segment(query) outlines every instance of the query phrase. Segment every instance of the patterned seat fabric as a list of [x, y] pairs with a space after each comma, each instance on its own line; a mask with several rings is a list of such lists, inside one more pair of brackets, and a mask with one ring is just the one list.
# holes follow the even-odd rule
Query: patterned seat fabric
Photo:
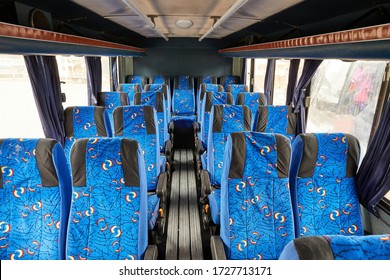
[[294, 227], [288, 177], [291, 151], [290, 143], [286, 137], [276, 134], [249, 132], [231, 133], [228, 138], [224, 158], [224, 164], [222, 174], [221, 197], [221, 238], [225, 246], [227, 259], [278, 259], [285, 245], [294, 238]]
[[352, 236], [334, 235], [322, 236], [313, 236], [298, 238], [287, 244], [282, 253], [279, 259], [310, 260], [390, 260], [390, 235]]
[[139, 84], [143, 89], [146, 84], [147, 84], [147, 80], [146, 76], [138, 75], [126, 75], [125, 80], [126, 83]]
[[206, 92], [201, 112], [202, 112], [200, 120], [200, 123], [202, 127], [201, 130], [198, 134], [198, 139], [202, 141], [204, 146], [207, 147], [208, 141], [210, 116], [212, 108], [215, 105], [220, 105], [225, 104], [232, 105], [234, 104], [233, 99], [231, 94], [227, 92]]
[[169, 89], [168, 91], [168, 86], [164, 84], [146, 84], [144, 88], [144, 92], [150, 92], [148, 91], [158, 92], [162, 92], [164, 95], [164, 103], [166, 108], [166, 112], [168, 120], [172, 119], [171, 118], [171, 97]]
[[168, 85], [169, 88], [170, 84], [170, 78], [166, 76], [160, 75], [156, 75], [154, 76], [150, 76], [149, 79], [149, 83], [152, 84], [164, 84]]
[[113, 113], [116, 108], [120, 106], [125, 106], [130, 104], [129, 99], [127, 94], [123, 92], [99, 92], [97, 98], [97, 105], [105, 108], [108, 114], [111, 128], [115, 127], [114, 126], [113, 119]]
[[232, 93], [235, 103], [237, 100], [237, 95], [242, 92], [247, 92], [248, 90], [248, 86], [243, 84], [229, 84], [227, 87], [227, 91]]
[[64, 145], [65, 155], [70, 163], [70, 155], [71, 149], [75, 141], [82, 138], [101, 137], [112, 137], [110, 123], [108, 115], [104, 108], [99, 106], [78, 106], [76, 107], [70, 107], [66, 108], [64, 112], [65, 118], [65, 132], [66, 136]]
[[142, 153], [137, 141], [127, 139], [111, 138], [92, 138], [76, 141], [71, 155], [73, 179], [73, 197], [68, 230], [67, 259], [109, 259], [113, 260], [128, 259], [142, 259], [148, 243], [147, 224], [147, 193], [145, 169]]
[[211, 213], [214, 223], [219, 224], [220, 202], [220, 192], [222, 169], [223, 168], [224, 152], [227, 139], [230, 133], [244, 131], [251, 131], [251, 118], [252, 118], [250, 110], [247, 106], [231, 105], [214, 105], [210, 118], [208, 142], [207, 157], [207, 167], [210, 177], [210, 183], [217, 188], [209, 196], [210, 207]]
[[211, 93], [218, 92], [223, 92], [224, 90], [223, 86], [222, 85], [214, 84], [204, 83], [200, 85], [200, 88], [198, 93], [196, 103], [197, 101], [197, 110], [198, 122], [201, 122], [201, 116], [203, 112], [200, 110], [202, 110], [204, 97], [207, 91], [208, 92], [213, 92]]
[[0, 245], [0, 259], [23, 260], [44, 260], [65, 259], [66, 232], [67, 228], [71, 197], [71, 179], [62, 146], [54, 140], [50, 139], [0, 139], [0, 228], [1, 232]]
[[257, 92], [242, 92], [237, 95], [236, 104], [237, 105], [245, 105], [249, 107], [252, 113], [254, 119], [259, 106], [263, 105], [267, 105], [267, 101], [265, 96], [263, 93]]
[[119, 88], [118, 90], [127, 94], [129, 102], [128, 101], [129, 105], [133, 105], [134, 95], [137, 92], [141, 92], [142, 90], [140, 85], [136, 83], [132, 84], [133, 83], [125, 83], [123, 84], [119, 84]]
[[260, 132], [274, 133], [278, 133], [283, 135], [290, 139], [290, 141], [294, 140], [295, 138], [296, 116], [291, 106], [273, 106], [270, 105], [266, 106], [259, 106], [255, 116], [253, 127], [253, 131]]
[[174, 77], [174, 90], [194, 90], [194, 78], [190, 76], [180, 75]]
[[360, 150], [358, 140], [351, 135], [340, 133], [318, 134], [308, 133], [299, 135], [293, 143], [293, 150], [290, 179], [291, 191], [295, 217], [296, 237], [315, 235], [329, 235], [333, 234], [348, 235], [363, 235], [363, 230], [360, 214], [359, 203], [355, 188], [355, 177], [358, 164]]
[[233, 84], [240, 84], [240, 78], [239, 76], [227, 75], [225, 76], [220, 77], [220, 84], [223, 86], [226, 91], [228, 91], [228, 85]]
[[165, 148], [165, 144], [170, 138], [168, 131], [168, 123], [169, 123], [166, 111], [164, 94], [161, 92], [147, 91], [149, 92], [136, 93], [134, 101], [135, 105], [142, 105], [153, 106], [156, 111], [158, 123], [159, 138], [160, 146], [160, 152], [164, 152]]

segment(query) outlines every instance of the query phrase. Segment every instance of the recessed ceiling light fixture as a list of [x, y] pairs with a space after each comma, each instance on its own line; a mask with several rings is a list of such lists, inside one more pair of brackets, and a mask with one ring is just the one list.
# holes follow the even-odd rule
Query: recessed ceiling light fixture
[[193, 23], [192, 21], [185, 19], [179, 19], [181, 20], [177, 20], [175, 24], [176, 24], [177, 27], [183, 29], [187, 29], [191, 27], [192, 27]]

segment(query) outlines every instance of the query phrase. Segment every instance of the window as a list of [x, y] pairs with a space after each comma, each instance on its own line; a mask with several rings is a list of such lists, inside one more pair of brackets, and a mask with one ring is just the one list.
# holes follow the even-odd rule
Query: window
[[25, 64], [23, 56], [19, 55], [0, 55], [0, 88], [1, 86], [0, 97], [2, 107], [0, 111], [0, 118], [3, 120], [0, 126], [0, 138], [41, 138], [45, 137], [43, 131], [36, 106], [30, 81]]
[[290, 62], [289, 60], [276, 60], [275, 72], [274, 81], [273, 104], [274, 105], [285, 105], [286, 103], [286, 96], [288, 81]]
[[250, 91], [251, 85], [251, 71], [252, 59], [246, 59], [245, 62], [246, 63], [245, 68], [246, 73], [245, 74], [245, 81], [249, 91]]
[[254, 86], [253, 91], [256, 92], [260, 92], [264, 93], [264, 82], [267, 65], [267, 59], [255, 59], [254, 76]]
[[337, 60], [326, 60], [321, 64], [312, 80], [311, 91], [311, 104], [308, 115], [307, 132], [341, 132], [350, 133], [359, 139], [361, 147], [361, 161], [366, 152], [382, 80], [385, 70], [386, 62], [371, 62], [367, 61], [345, 62]]
[[110, 74], [110, 61], [109, 63], [110, 58], [108, 57], [101, 57], [102, 71], [102, 91], [111, 91]]
[[84, 106], [88, 105], [87, 78], [86, 66], [84, 57], [66, 56], [56, 56], [59, 72], [61, 82], [63, 82], [61, 85], [62, 92], [64, 92], [66, 96], [66, 100], [63, 104], [64, 109], [71, 106]]

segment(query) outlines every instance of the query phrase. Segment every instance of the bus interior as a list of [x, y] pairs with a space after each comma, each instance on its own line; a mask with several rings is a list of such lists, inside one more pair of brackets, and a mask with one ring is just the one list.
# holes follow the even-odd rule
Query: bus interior
[[[141, 259], [172, 260], [282, 259], [390, 259], [390, 100], [390, 1], [342, 0], [216, 0], [212, 1], [156, 0], [20, 0], [16, 1], [0, 0], [0, 117], [3, 121], [0, 127], [0, 259]], [[337, 251], [338, 244], [348, 243], [356, 254]], [[331, 256], [319, 253], [326, 244]]]

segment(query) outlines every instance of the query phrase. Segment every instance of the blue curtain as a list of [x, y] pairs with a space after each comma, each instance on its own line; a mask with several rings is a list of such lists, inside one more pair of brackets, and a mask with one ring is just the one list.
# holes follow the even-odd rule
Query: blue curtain
[[102, 82], [102, 73], [101, 58], [99, 57], [87, 57], [86, 55], [85, 59], [87, 70], [87, 74], [88, 96], [88, 104], [91, 105], [96, 105], [97, 103], [97, 96], [98, 92], [101, 92]]
[[56, 140], [63, 144], [65, 136], [64, 125], [64, 113], [62, 105], [62, 97], [57, 62], [55, 56], [24, 56], [25, 63], [32, 86], [34, 97], [42, 125], [45, 136]]
[[118, 57], [111, 57], [110, 59], [111, 71], [110, 69], [111, 77], [111, 90], [113, 91], [117, 91], [119, 86], [118, 72], [117, 68], [118, 62]]
[[289, 74], [288, 81], [286, 99], [286, 105], [290, 105], [292, 102], [294, 94], [294, 91], [297, 83], [299, 64], [300, 66], [300, 59], [294, 59], [290, 60]]
[[313, 76], [318, 68], [322, 62], [322, 60], [313, 60], [309, 59], [305, 60], [303, 70], [300, 78], [294, 92], [291, 105], [295, 108], [294, 111], [297, 115], [297, 120], [296, 135], [306, 132], [306, 118], [305, 103], [304, 105], [306, 94], [306, 90], [310, 83]]
[[273, 94], [274, 82], [275, 65], [276, 61], [275, 59], [268, 59], [267, 65], [264, 82], [264, 93], [267, 99], [267, 104], [271, 104], [271, 98]]
[[390, 191], [390, 110], [390, 100], [388, 100], [377, 129], [368, 148], [365, 156], [360, 167], [356, 177], [356, 182], [357, 190], [360, 202], [366, 209], [377, 216], [378, 216], [375, 207], [387, 192]]

